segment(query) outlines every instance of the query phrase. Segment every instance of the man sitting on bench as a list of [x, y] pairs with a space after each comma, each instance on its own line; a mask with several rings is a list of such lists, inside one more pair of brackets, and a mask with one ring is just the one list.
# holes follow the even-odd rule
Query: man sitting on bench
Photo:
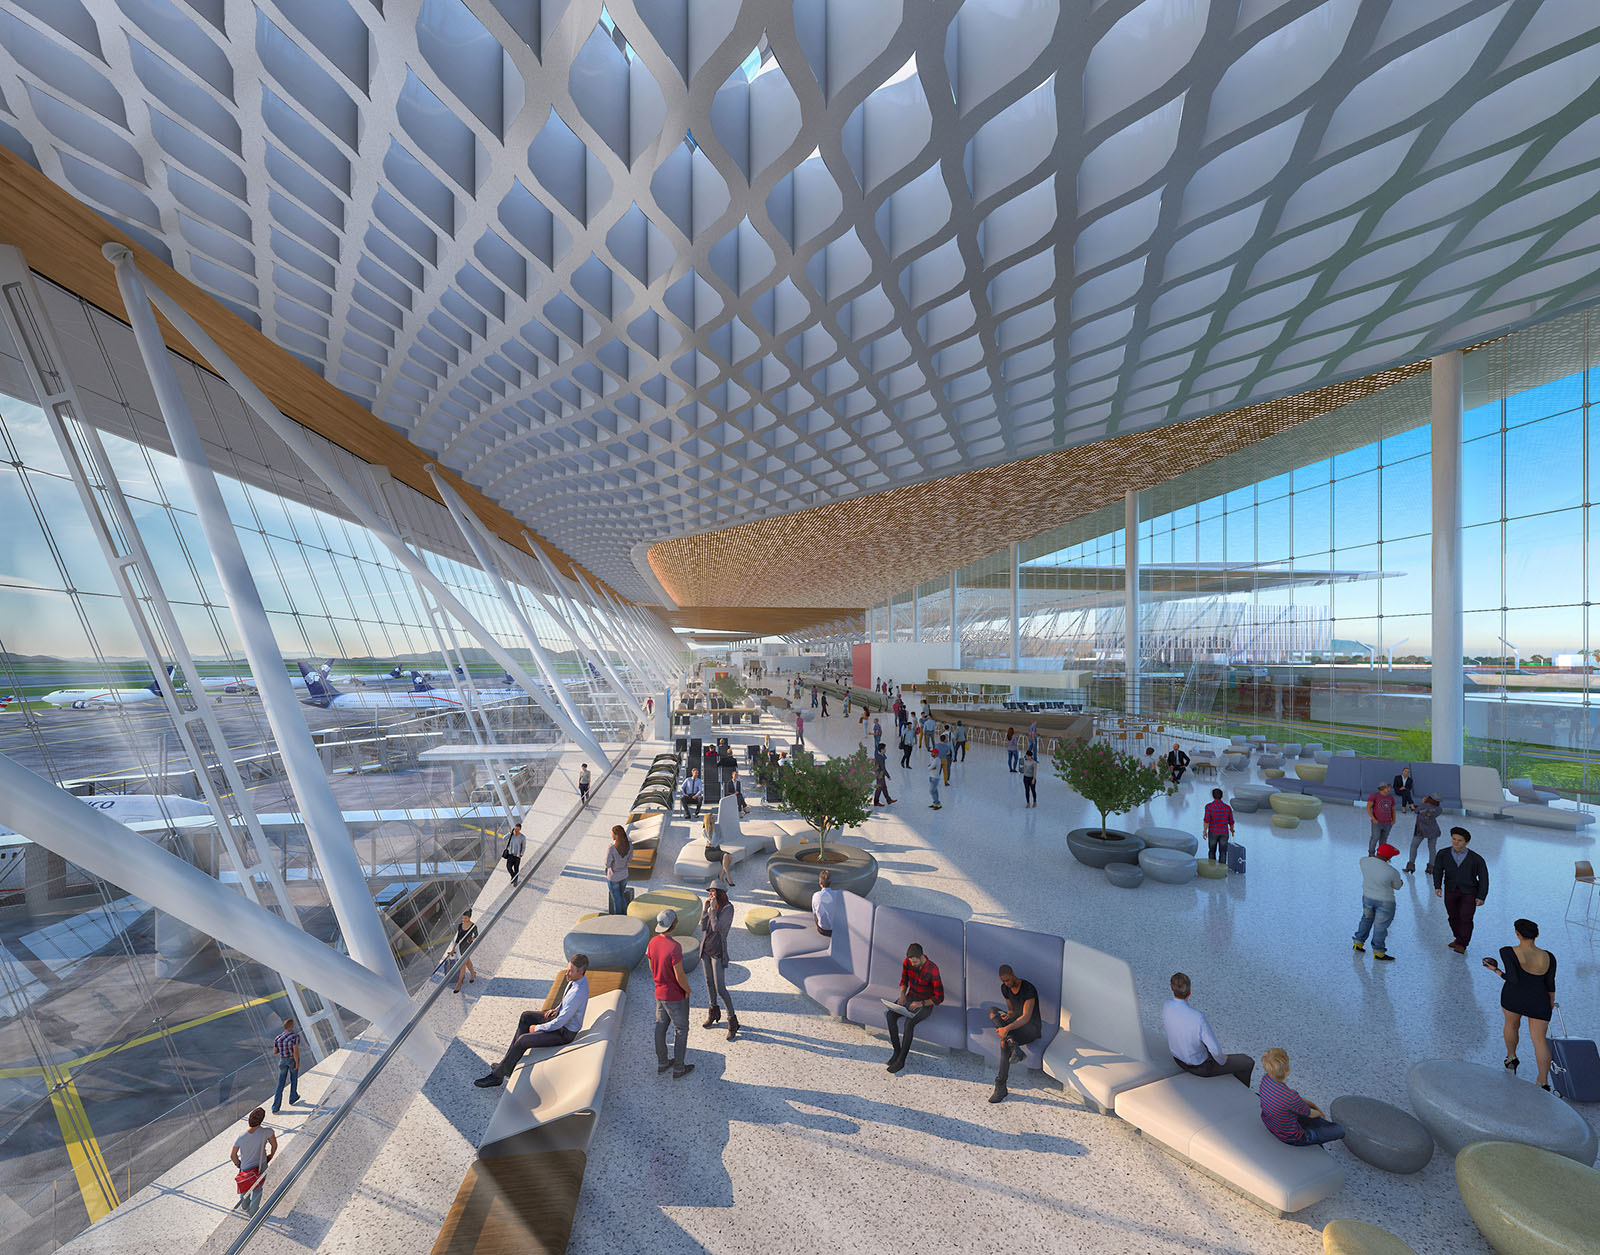
[[704, 786], [697, 769], [691, 769], [689, 776], [680, 785], [680, 794], [686, 818], [694, 818], [698, 816], [702, 807], [704, 798]]
[[993, 1092], [988, 1101], [992, 1103], [1003, 1101], [1008, 1094], [1007, 1083], [1011, 1063], [1023, 1057], [1022, 1046], [1041, 1037], [1041, 1021], [1037, 989], [1033, 984], [1018, 977], [1009, 965], [1001, 965], [998, 970], [1006, 1011], [991, 1007], [988, 1014], [1000, 1038], [1001, 1058]]
[[1175, 1062], [1188, 1073], [1202, 1077], [1232, 1075], [1248, 1088], [1255, 1063], [1249, 1055], [1223, 1053], [1206, 1016], [1187, 1002], [1191, 992], [1191, 981], [1187, 974], [1178, 971], [1169, 980], [1173, 997], [1163, 1006], [1163, 1019], [1170, 1050]]
[[585, 954], [573, 955], [564, 974], [567, 983], [559, 1005], [552, 1011], [530, 1011], [522, 1014], [507, 1053], [485, 1076], [475, 1080], [474, 1084], [481, 1088], [498, 1087], [511, 1076], [517, 1064], [528, 1050], [564, 1046], [574, 1039], [582, 1027], [589, 997], [589, 985], [586, 973], [589, 961]]

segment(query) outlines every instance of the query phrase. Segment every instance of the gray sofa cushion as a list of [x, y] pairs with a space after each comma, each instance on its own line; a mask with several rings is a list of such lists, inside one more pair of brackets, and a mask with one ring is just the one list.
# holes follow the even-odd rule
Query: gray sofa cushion
[[1023, 1047], [1025, 1063], [1035, 1069], [1042, 1067], [1044, 1051], [1059, 1030], [1061, 972], [1063, 940], [1059, 936], [991, 924], [969, 921], [965, 927], [965, 955], [967, 1004], [967, 1049], [991, 1059], [999, 1059], [999, 1040], [987, 1015], [990, 1006], [1005, 1010], [1004, 996], [997, 970], [1001, 964], [1009, 964], [1021, 978], [1032, 982], [1038, 990], [1042, 1031], [1039, 1040]]
[[927, 956], [938, 966], [945, 995], [944, 1002], [914, 1030], [919, 1038], [953, 1049], [967, 1048], [963, 923], [953, 917], [899, 908], [879, 907], [873, 920], [870, 963], [864, 987], [850, 998], [843, 1014], [846, 1019], [862, 1025], [881, 1025], [888, 1014], [879, 1000], [898, 998], [901, 972], [909, 943], [921, 943]]
[[780, 974], [834, 1016], [843, 1016], [847, 1002], [866, 984], [874, 924], [874, 909], [871, 901], [846, 891], [843, 895], [845, 919], [842, 926], [835, 926], [828, 950], [824, 952], [792, 955], [778, 960], [777, 965]]

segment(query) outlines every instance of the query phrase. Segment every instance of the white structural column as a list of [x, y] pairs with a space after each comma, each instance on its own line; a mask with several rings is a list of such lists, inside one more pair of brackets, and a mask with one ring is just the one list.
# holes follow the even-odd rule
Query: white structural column
[[667, 663], [642, 635], [638, 627], [622, 614], [616, 602], [608, 598], [591, 584], [581, 571], [574, 568], [574, 576], [595, 607], [596, 623], [601, 623], [612, 635], [624, 654], [632, 658], [637, 669], [649, 676], [654, 675], [654, 687], [668, 687], [672, 672]]
[[952, 571], [950, 578], [950, 601], [949, 610], [950, 618], [951, 664], [952, 669], [959, 669], [961, 664], [958, 612], [958, 587], [957, 572]]
[[[1011, 591], [1009, 668], [1014, 672], [1020, 670], [1020, 625], [1021, 603], [1020, 576], [1020, 544], [1013, 543], [1009, 548], [1010, 586]], [[1020, 687], [1013, 682], [1012, 689], [1013, 700], [1020, 695]]]
[[1462, 763], [1464, 740], [1464, 675], [1462, 661], [1464, 653], [1461, 470], [1463, 396], [1463, 354], [1454, 352], [1431, 359], [1432, 556], [1432, 605], [1431, 680], [1432, 760], [1456, 764]]
[[921, 599], [917, 588], [913, 587], [911, 592], [912, 604], [912, 634], [911, 638], [913, 642], [922, 642]]
[[1137, 489], [1125, 492], [1125, 570], [1124, 574], [1125, 656], [1125, 680], [1124, 709], [1127, 714], [1140, 713], [1140, 656], [1141, 646], [1138, 529], [1139, 509]]
[[561, 624], [581, 650], [585, 651], [630, 711], [641, 723], [645, 718], [643, 708], [615, 671], [599, 637], [583, 616], [558, 573], [544, 555], [541, 548], [529, 533], [524, 530], [523, 539], [566, 611], [565, 617], [557, 613], [555, 608], [531, 580], [528, 585], [548, 613]]
[[182, 470], [261, 701], [302, 816], [337, 920], [351, 955], [404, 998], [406, 991], [340, 807], [333, 795], [300, 709], [263, 603], [155, 319], [145, 284], [128, 249], [108, 244], [105, 255], [113, 262], [119, 289], [176, 458]]
[[670, 687], [671, 675], [650, 652], [642, 651], [637, 643], [630, 640], [630, 633], [624, 624], [601, 605], [593, 590], [582, 577], [582, 573], [575, 570], [575, 590], [582, 597], [584, 612], [596, 633], [615, 650], [619, 660], [625, 661], [639, 677], [644, 688], [651, 691]]
[[[534, 628], [524, 614], [520, 603], [507, 585], [480, 529], [481, 525], [438, 471], [432, 462], [424, 467], [434, 482], [446, 507], [488, 579], [524, 638], [537, 665], [572, 724], [597, 749], [598, 743], [586, 720], [572, 701], [570, 692], [538, 638]], [[573, 640], [574, 652], [581, 652], [581, 646]]]
[[[220, 942], [273, 967], [392, 1034], [411, 1010], [404, 986], [383, 977], [257, 905], [155, 843], [132, 835], [123, 824], [88, 806], [5, 755], [0, 755], [0, 823]], [[436, 1039], [424, 1031], [423, 1041], [434, 1058], [441, 1052]]]
[[[309, 441], [300, 426], [282, 415], [245, 373], [239, 369], [182, 307], [154, 285], [145, 290], [149, 299], [251, 409], [387, 549], [466, 631], [470, 632], [503, 669], [517, 680], [563, 733], [605, 766], [610, 762], [591, 736], [587, 736], [568, 718], [560, 704], [548, 700], [523, 667], [473, 615], [325, 456]], [[125, 267], [137, 280], [139, 275], [130, 258]], [[119, 279], [125, 268], [118, 264]]]

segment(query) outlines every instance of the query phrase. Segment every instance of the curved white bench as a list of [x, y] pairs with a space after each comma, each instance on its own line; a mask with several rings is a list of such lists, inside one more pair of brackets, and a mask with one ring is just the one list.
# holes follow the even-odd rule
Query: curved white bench
[[554, 1050], [529, 1050], [501, 1096], [482, 1139], [482, 1147], [581, 1112], [599, 1112], [616, 1040], [619, 1036], [626, 996], [622, 989], [590, 997], [581, 1033], [571, 1042]]

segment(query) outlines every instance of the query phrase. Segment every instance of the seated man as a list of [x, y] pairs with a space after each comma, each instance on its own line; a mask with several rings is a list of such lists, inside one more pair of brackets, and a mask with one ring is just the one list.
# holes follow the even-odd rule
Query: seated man
[[906, 1011], [886, 1010], [887, 1026], [893, 1049], [886, 1070], [895, 1074], [904, 1068], [912, 1044], [915, 1025], [928, 1017], [944, 999], [942, 981], [936, 964], [926, 957], [920, 943], [910, 943], [903, 963], [899, 997], [894, 1001]]
[[1282, 1048], [1271, 1048], [1264, 1052], [1261, 1060], [1265, 1074], [1259, 1088], [1262, 1122], [1275, 1137], [1288, 1145], [1313, 1146], [1344, 1138], [1347, 1132], [1341, 1125], [1326, 1118], [1320, 1108], [1305, 1101], [1299, 1093], [1285, 1084], [1290, 1071], [1289, 1057]]
[[1008, 964], [998, 968], [1006, 1011], [990, 1008], [989, 1017], [995, 1027], [1001, 1043], [1001, 1057], [994, 1090], [988, 1101], [997, 1104], [1008, 1096], [1007, 1082], [1011, 1063], [1022, 1058], [1021, 1046], [1039, 1039], [1042, 1030], [1037, 989], [1031, 982], [1019, 978]]
[[819, 874], [819, 888], [813, 895], [811, 909], [819, 933], [826, 937], [831, 937], [835, 920], [842, 919], [843, 905], [843, 892], [831, 888], [831, 872], [824, 868]]
[[528, 1050], [563, 1046], [572, 1041], [581, 1029], [589, 998], [589, 985], [587, 977], [588, 957], [580, 953], [573, 955], [564, 974], [567, 983], [558, 1006], [553, 1011], [530, 1011], [522, 1014], [507, 1053], [485, 1076], [475, 1080], [474, 1084], [481, 1088], [498, 1087], [511, 1076], [518, 1062]]
[[1190, 763], [1190, 757], [1181, 747], [1180, 743], [1174, 742], [1172, 748], [1166, 756], [1166, 761], [1169, 767], [1171, 779], [1174, 784], [1181, 783], [1182, 778]]
[[1173, 997], [1163, 1006], [1163, 1019], [1170, 1050], [1175, 1062], [1188, 1073], [1203, 1077], [1233, 1075], [1248, 1088], [1255, 1064], [1248, 1055], [1223, 1053], [1205, 1014], [1188, 1004], [1192, 983], [1186, 974], [1178, 972], [1169, 979]]
[[685, 815], [691, 818], [697, 817], [703, 805], [704, 787], [698, 769], [691, 769], [689, 776], [681, 783], [680, 792]]

